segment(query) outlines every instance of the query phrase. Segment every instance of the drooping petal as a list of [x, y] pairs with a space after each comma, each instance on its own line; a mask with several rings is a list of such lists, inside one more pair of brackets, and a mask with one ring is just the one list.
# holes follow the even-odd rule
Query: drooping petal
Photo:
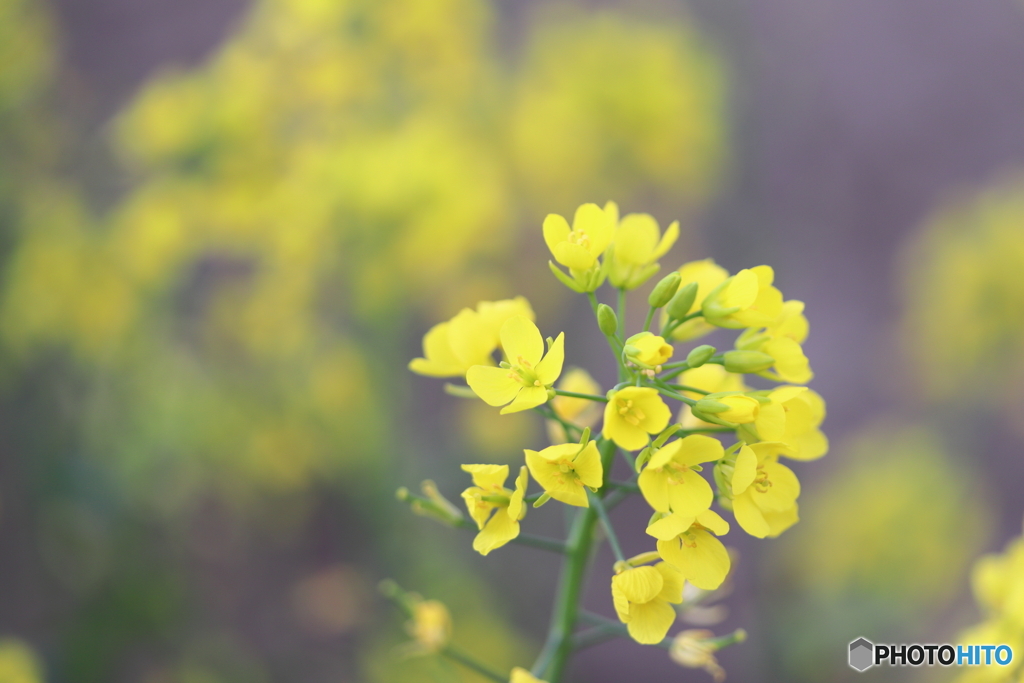
[[795, 438], [785, 437], [794, 447], [794, 451], [786, 456], [798, 460], [813, 460], [821, 457], [827, 453], [829, 448], [829, 443], [826, 435], [818, 429], [814, 429]]
[[573, 461], [573, 466], [576, 473], [583, 485], [594, 488], [598, 488], [602, 486], [604, 472], [600, 457], [600, 454], [594, 441], [590, 441], [587, 445]]
[[636, 642], [643, 644], [656, 644], [662, 641], [675, 621], [676, 615], [675, 609], [665, 601], [656, 600], [645, 604], [631, 603], [627, 628], [630, 635]]
[[756, 477], [758, 460], [757, 456], [753, 450], [747, 446], [742, 446], [738, 452], [731, 481], [732, 491], [733, 495], [737, 496], [745, 492], [752, 483]]
[[514, 399], [523, 386], [510, 375], [510, 371], [503, 368], [489, 366], [475, 365], [467, 371], [466, 380], [471, 389], [483, 400], [491, 406], [499, 406], [507, 404]]
[[544, 386], [551, 386], [557, 380], [562, 371], [564, 360], [564, 333], [559, 333], [548, 352], [536, 366], [536, 371], [537, 377]]
[[613, 601], [613, 605], [621, 622], [626, 623], [629, 617], [629, 601], [621, 589], [617, 585], [614, 576], [611, 582], [611, 590]]
[[728, 553], [722, 543], [710, 533], [701, 529], [694, 529], [684, 543], [676, 540], [659, 541], [657, 545], [660, 554], [679, 569], [687, 580], [697, 587], [706, 590], [716, 590], [727, 576], [731, 564]]
[[638, 478], [638, 484], [642, 494], [649, 505], [655, 510], [661, 512], [670, 512], [670, 502], [668, 474], [649, 466], [641, 472]]
[[505, 509], [499, 508], [474, 539], [473, 548], [482, 555], [486, 556], [489, 552], [506, 544], [519, 535], [520, 527], [519, 522], [512, 519]]
[[768, 536], [775, 537], [779, 535], [799, 521], [798, 508], [798, 504], [794, 503], [793, 506], [783, 511], [775, 512], [765, 512], [764, 517], [770, 529]]
[[733, 498], [733, 510], [736, 520], [745, 531], [755, 537], [764, 538], [770, 534], [771, 529], [764, 516], [763, 512], [752, 500], [750, 492]]
[[468, 513], [477, 525], [478, 529], [482, 529], [485, 524], [488, 520], [495, 506], [492, 504], [482, 500], [482, 496], [485, 492], [481, 489], [477, 487], [471, 487], [464, 490], [461, 494], [466, 506]]
[[510, 502], [507, 511], [510, 518], [517, 521], [524, 517], [526, 509], [524, 505], [524, 499], [529, 480], [528, 469], [526, 466], [521, 466], [520, 471], [515, 483], [515, 488], [510, 498]]
[[767, 462], [762, 465], [771, 484], [763, 494], [759, 492], [753, 499], [762, 510], [779, 512], [790, 508], [796, 500], [800, 492], [800, 484], [795, 474], [788, 467], [776, 462]]
[[695, 517], [675, 513], [654, 522], [648, 526], [646, 530], [647, 534], [652, 536], [659, 540], [670, 540], [675, 538], [690, 528], [695, 520]]
[[464, 471], [471, 474], [473, 482], [476, 486], [486, 490], [501, 489], [508, 476], [509, 470], [509, 465], [477, 464], [463, 464], [460, 468]]
[[517, 315], [509, 318], [502, 327], [500, 335], [502, 347], [510, 363], [514, 365], [521, 364], [525, 361], [531, 368], [535, 368], [542, 358], [544, 350], [544, 341], [537, 326], [530, 320], [523, 316]]
[[500, 414], [506, 414], [518, 412], [531, 409], [544, 403], [548, 400], [548, 391], [543, 387], [524, 387], [519, 391], [514, 400], [500, 411]]
[[664, 562], [659, 562], [652, 566], [661, 573], [664, 583], [661, 591], [655, 599], [662, 600], [675, 604], [681, 603], [683, 597], [684, 579], [679, 570], [668, 563]]
[[697, 516], [696, 521], [719, 536], [727, 534], [730, 528], [729, 523], [716, 512], [710, 509], [702, 512]]
[[660, 572], [650, 565], [627, 569], [613, 577], [613, 583], [631, 603], [645, 603], [654, 599], [661, 592], [664, 582]]
[[707, 481], [697, 472], [691, 470], [687, 470], [679, 474], [680, 483], [669, 485], [670, 506], [673, 511], [686, 516], [695, 516], [700, 512], [708, 509], [713, 501], [714, 496], [711, 488]]
[[570, 227], [565, 218], [560, 215], [554, 214], [550, 214], [545, 217], [542, 228], [544, 239], [550, 251], [554, 254], [557, 245], [567, 241], [570, 231]]
[[675, 461], [685, 465], [692, 466], [707, 462], [716, 461], [722, 458], [724, 454], [724, 448], [719, 440], [705, 435], [693, 434], [680, 440], [681, 446]]

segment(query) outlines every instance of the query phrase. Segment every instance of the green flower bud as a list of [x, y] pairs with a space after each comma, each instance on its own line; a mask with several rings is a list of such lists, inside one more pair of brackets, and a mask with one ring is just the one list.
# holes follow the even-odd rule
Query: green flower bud
[[704, 413], [709, 413], [711, 414], [724, 412], [730, 409], [730, 406], [713, 398], [705, 398], [700, 400], [693, 406], [694, 410]]
[[686, 359], [687, 363], [691, 369], [701, 367], [713, 356], [716, 351], [715, 347], [708, 345], [701, 345], [691, 350]]
[[677, 271], [673, 271], [662, 279], [654, 288], [651, 292], [648, 298], [649, 305], [653, 308], [661, 308], [670, 302], [678, 289], [681, 278]]
[[765, 353], [757, 351], [729, 351], [724, 354], [724, 366], [727, 371], [737, 373], [753, 373], [768, 369], [775, 363], [775, 359], [771, 356]]
[[609, 306], [603, 303], [598, 305], [597, 310], [597, 318], [600, 330], [607, 336], [613, 336], [617, 333], [618, 323], [617, 316], [614, 310]]
[[691, 282], [678, 288], [675, 294], [669, 302], [666, 308], [667, 315], [673, 319], [681, 319], [688, 315], [696, 298], [698, 291], [698, 283]]

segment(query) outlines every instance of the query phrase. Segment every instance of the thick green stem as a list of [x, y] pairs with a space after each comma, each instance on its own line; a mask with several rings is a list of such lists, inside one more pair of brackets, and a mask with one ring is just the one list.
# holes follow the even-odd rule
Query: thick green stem
[[[550, 683], [560, 683], [573, 650], [573, 634], [579, 609], [579, 602], [583, 591], [598, 515], [594, 507], [579, 509], [572, 523], [566, 543], [566, 554], [558, 584], [551, 624], [546, 642], [533, 668], [533, 674]], [[607, 483], [615, 450], [614, 442], [601, 440], [598, 445]]]

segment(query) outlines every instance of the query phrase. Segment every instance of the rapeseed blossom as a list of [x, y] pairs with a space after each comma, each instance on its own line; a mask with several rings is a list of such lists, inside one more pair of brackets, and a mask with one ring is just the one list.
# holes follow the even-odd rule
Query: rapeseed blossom
[[611, 586], [613, 604], [620, 621], [626, 624], [631, 637], [641, 644], [654, 644], [662, 642], [675, 620], [676, 613], [672, 605], [682, 603], [683, 578], [679, 571], [664, 561], [654, 565], [628, 568], [612, 577]]
[[629, 450], [638, 450], [648, 444], [648, 435], [658, 433], [666, 427], [671, 416], [671, 412], [658, 393], [656, 389], [644, 387], [627, 387], [612, 394], [609, 398], [604, 413], [603, 435], [612, 440], [620, 447]]
[[525, 516], [526, 508], [523, 502], [528, 479], [527, 468], [522, 466], [513, 491], [503, 487], [509, 473], [508, 465], [483, 465], [462, 465], [462, 469], [471, 474], [474, 486], [467, 488], [462, 495], [471, 518], [476, 522], [479, 532], [473, 541], [473, 549], [485, 556], [493, 550], [504, 545], [517, 536], [520, 530], [519, 520]]
[[545, 354], [544, 342], [536, 325], [524, 316], [514, 315], [503, 324], [500, 335], [502, 348], [507, 360], [499, 367], [475, 365], [467, 370], [466, 380], [471, 389], [488, 404], [494, 406], [505, 406], [500, 412], [504, 414], [531, 409], [548, 401], [550, 389], [561, 373], [564, 359], [564, 333], [560, 333]]
[[[572, 649], [619, 632], [642, 644], [664, 644], [678, 614], [694, 607], [684, 603], [683, 586], [689, 582], [695, 598], [720, 590], [732, 570], [733, 557], [721, 539], [731, 527], [713, 506], [730, 512], [743, 531], [760, 538], [777, 536], [798, 521], [799, 480], [779, 459], [813, 460], [827, 453], [828, 441], [821, 429], [826, 403], [803, 383], [812, 376], [801, 347], [809, 329], [801, 301], [784, 301], [768, 265], [742, 270], [732, 276], [709, 259], [690, 262], [657, 283], [646, 298], [647, 313], [642, 330], [626, 334], [626, 292], [652, 275], [678, 234], [675, 223], [661, 236], [652, 217], [633, 213], [618, 222], [618, 206], [609, 202], [604, 209], [588, 203], [578, 209], [572, 226], [553, 214], [544, 221], [544, 238], [556, 261], [570, 270], [568, 275], [549, 261], [554, 277], [573, 291], [586, 294], [599, 332], [612, 352], [617, 383], [605, 394], [587, 371], [574, 367], [562, 378], [564, 335], [545, 341], [518, 299], [467, 309], [429, 334], [417, 369], [456, 377], [464, 371], [468, 387], [445, 386], [452, 396], [477, 396], [506, 413], [533, 409], [547, 421], [553, 444], [540, 450], [526, 449], [514, 491], [505, 488], [509, 465], [464, 465], [474, 482], [462, 495], [478, 531], [472, 547], [482, 554], [512, 542], [561, 553], [567, 561], [547, 642], [532, 670], [513, 669], [512, 683], [559, 682]], [[586, 568], [600, 540], [606, 539], [616, 560], [611, 569], [612, 602], [621, 625], [578, 611]], [[685, 631], [671, 640], [670, 656], [683, 666], [705, 669], [720, 681], [724, 674], [713, 653], [744, 639], [744, 631], [718, 637], [706, 631]], [[654, 512], [645, 528], [655, 548], [626, 560], [610, 511], [622, 499], [638, 492]], [[519, 533], [527, 503], [538, 507], [554, 500], [575, 509], [565, 541]], [[468, 525], [429, 481], [418, 497], [401, 488], [399, 497], [418, 511], [454, 528]], [[673, 342], [692, 340], [715, 328], [743, 329], [730, 350], [702, 344], [677, 355]], [[617, 449], [636, 476], [617, 482], [611, 471]], [[594, 292], [607, 280], [618, 292], [615, 308], [602, 302]], [[744, 378], [749, 374], [788, 384], [752, 389]], [[484, 331], [485, 316], [502, 321], [497, 337]], [[661, 335], [649, 331], [660, 308], [664, 308]], [[446, 649], [448, 655], [481, 673], [486, 669]], [[601, 437], [590, 440], [603, 402]], [[490, 355], [499, 344], [505, 357], [496, 368]], [[681, 404], [677, 423], [666, 400]], [[486, 358], [464, 370], [466, 357]], [[583, 620], [596, 624], [592, 630], [576, 630]], [[527, 493], [530, 477], [541, 490]], [[504, 678], [488, 669], [490, 679]]]
[[717, 537], [729, 532], [729, 524], [719, 515], [708, 508], [694, 515], [681, 514], [674, 512], [655, 521], [648, 526], [647, 533], [658, 539], [657, 548], [659, 554], [663, 559], [681, 572], [684, 578], [695, 586], [704, 590], [715, 590], [722, 584], [729, 572], [731, 564], [728, 552]]
[[624, 290], [632, 290], [643, 284], [659, 270], [658, 260], [670, 249], [678, 238], [679, 232], [679, 221], [673, 222], [662, 235], [656, 220], [648, 214], [628, 214], [619, 221], [610, 253], [608, 271], [608, 279], [614, 286]]

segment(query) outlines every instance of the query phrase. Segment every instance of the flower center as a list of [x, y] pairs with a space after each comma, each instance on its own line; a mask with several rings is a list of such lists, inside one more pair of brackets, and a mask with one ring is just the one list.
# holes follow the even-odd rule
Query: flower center
[[768, 477], [768, 473], [764, 471], [763, 467], [758, 467], [756, 476], [753, 485], [759, 493], [766, 493], [771, 488], [772, 484]]
[[590, 246], [590, 239], [586, 232], [582, 230], [575, 230], [570, 232], [567, 240], [571, 243], [576, 244], [588, 250]]
[[640, 408], [634, 406], [634, 402], [630, 399], [620, 399], [617, 401], [618, 411], [623, 420], [633, 426], [638, 426], [641, 421], [645, 419], [646, 416]]
[[536, 371], [532, 364], [521, 355], [519, 355], [515, 363], [510, 365], [507, 376], [516, 381], [525, 387], [536, 386], [543, 386], [536, 374]]

